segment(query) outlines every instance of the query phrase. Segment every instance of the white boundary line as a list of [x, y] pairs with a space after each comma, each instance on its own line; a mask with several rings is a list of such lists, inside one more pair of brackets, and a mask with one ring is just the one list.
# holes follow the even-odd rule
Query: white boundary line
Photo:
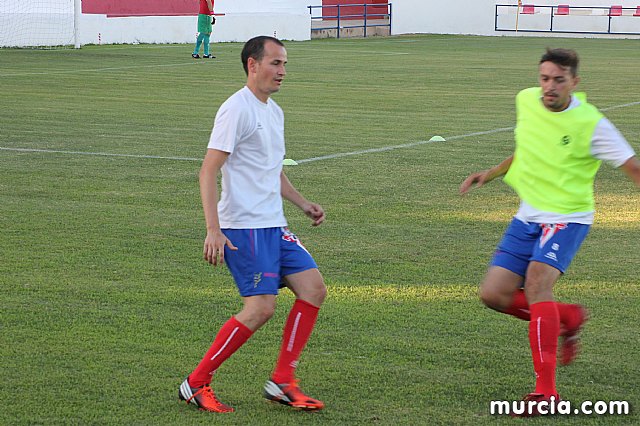
[[[54, 153], [72, 155], [134, 158], [143, 159], [157, 159], [179, 161], [196, 161], [201, 162], [202, 158], [144, 155], [95, 152], [71, 151], [21, 148], [0, 147], [0, 151], [26, 152], [49, 153]], [[362, 150], [343, 153], [338, 153], [298, 160], [296, 160], [298, 164], [301, 164], [330, 159], [340, 158], [350, 156], [372, 153], [384, 152], [399, 149], [408, 148], [433, 143], [439, 143], [436, 141], [426, 140], [428, 141], [420, 141], [404, 144]], [[493, 134], [502, 132], [513, 131], [516, 127], [506, 127], [483, 131], [476, 132], [460, 135], [451, 136], [445, 139], [449, 141], [463, 139], [469, 137]], [[611, 106], [600, 110], [604, 112], [625, 107], [640, 105], [640, 101]]]
[[627, 107], [631, 106], [640, 105], [640, 101], [635, 101], [637, 102], [633, 102], [625, 104], [613, 106], [601, 109], [601, 111], [605, 111], [603, 112], [609, 111], [615, 109]]
[[[170, 64], [137, 65], [121, 67], [111, 67], [90, 69], [68, 70], [53, 70], [41, 72], [34, 72], [7, 74], [0, 73], [0, 77], [11, 77], [29, 75], [40, 75], [63, 74], [68, 74], [87, 73], [107, 71], [114, 71], [141, 68], [153, 68], [172, 67], [187, 66], [196, 64], [198, 63], [193, 60], [189, 62]], [[214, 64], [214, 61], [209, 61], [208, 63]], [[199, 63], [206, 63], [208, 62], [202, 61]]]
[[[426, 140], [428, 141], [421, 141], [404, 144], [364, 150], [333, 154], [305, 159], [300, 160], [296, 160], [299, 164], [329, 159], [333, 159], [362, 154], [389, 151], [397, 149], [407, 148], [432, 143], [437, 143], [438, 141]], [[473, 136], [490, 134], [513, 130], [513, 126], [508, 128], [500, 128], [492, 130], [470, 133], [470, 134], [454, 136], [446, 138], [446, 140], [455, 140]]]
[[39, 149], [19, 148], [0, 147], [0, 150], [8, 151], [23, 152], [53, 153], [72, 155], [96, 156], [113, 157], [139, 158], [141, 159], [157, 159], [181, 161], [202, 161], [202, 158], [175, 157], [165, 156], [142, 155], [132, 154], [122, 154], [112, 153], [92, 152], [72, 151]]
[[[298, 164], [345, 157], [370, 153], [384, 152], [399, 149], [408, 148], [421, 145], [433, 143], [437, 143], [438, 141], [427, 140], [398, 145], [349, 152], [333, 154], [322, 156], [309, 158], [300, 160], [296, 160]], [[456, 140], [474, 136], [493, 134], [502, 132], [513, 131], [516, 127], [506, 127], [485, 131], [475, 132], [467, 134], [453, 136], [446, 138], [446, 141]], [[613, 106], [601, 109], [604, 112], [615, 109], [638, 105], [640, 105], [640, 101], [625, 104]]]
[[[182, 161], [202, 161], [202, 159], [183, 157], [172, 157], [129, 154], [120, 154], [96, 152], [68, 151], [58, 150], [0, 147], [0, 150], [23, 152], [54, 153], [73, 155], [97, 156], [138, 158], [143, 159], [160, 159]], [[433, 143], [437, 141], [420, 141], [405, 144], [376, 148], [350, 152], [333, 154], [322, 156], [309, 158], [295, 161], [299, 164], [363, 154], [381, 152]], [[486, 131], [476, 132], [468, 134], [449, 137], [447, 140], [455, 140], [473, 136], [484, 135], [513, 130], [514, 126], [507, 128], [502, 128]]]
[[[362, 50], [346, 51], [342, 49], [323, 49], [322, 52], [326, 52], [343, 53], [350, 56], [356, 54], [365, 54], [369, 55], [372, 54], [380, 56], [399, 55], [412, 55], [415, 53], [405, 52], [383, 52], [368, 50]], [[308, 52], [317, 53], [317, 50], [313, 49], [292, 49], [291, 51], [295, 53], [294, 59], [299, 57], [298, 52]]]

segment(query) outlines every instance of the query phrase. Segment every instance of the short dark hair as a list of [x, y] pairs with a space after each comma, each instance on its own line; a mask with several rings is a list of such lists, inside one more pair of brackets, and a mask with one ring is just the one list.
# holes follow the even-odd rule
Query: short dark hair
[[253, 57], [256, 61], [260, 61], [264, 55], [264, 47], [266, 42], [269, 41], [273, 42], [280, 46], [284, 47], [284, 45], [281, 41], [276, 38], [268, 36], [258, 36], [251, 39], [246, 42], [241, 53], [241, 58], [244, 70], [248, 76], [248, 59]]
[[576, 76], [578, 71], [579, 59], [577, 54], [574, 50], [570, 49], [566, 49], [560, 48], [553, 49], [547, 48], [545, 53], [541, 58], [539, 64], [546, 62], [551, 62], [555, 64], [564, 68], [569, 68], [571, 72], [574, 77]]

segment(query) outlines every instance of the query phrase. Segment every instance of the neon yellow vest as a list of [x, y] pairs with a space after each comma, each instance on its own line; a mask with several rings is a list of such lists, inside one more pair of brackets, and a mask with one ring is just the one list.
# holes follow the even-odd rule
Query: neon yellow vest
[[591, 156], [591, 141], [596, 125], [603, 116], [594, 106], [586, 102], [586, 96], [583, 92], [574, 94], [582, 102], [579, 106], [566, 111], [558, 112], [549, 111], [543, 104], [541, 98], [543, 92], [538, 87], [522, 90], [516, 97], [517, 124], [515, 131], [516, 146], [513, 161], [504, 181], [515, 189], [521, 199], [538, 210], [563, 214], [594, 211], [593, 187], [594, 179], [601, 162]]

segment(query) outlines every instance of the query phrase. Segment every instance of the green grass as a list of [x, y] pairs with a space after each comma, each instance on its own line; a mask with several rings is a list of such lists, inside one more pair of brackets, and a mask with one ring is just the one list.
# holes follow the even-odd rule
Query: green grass
[[[523, 423], [488, 415], [489, 400], [515, 400], [532, 390], [533, 378], [526, 324], [481, 307], [475, 292], [493, 250], [518, 203], [514, 193], [499, 181], [462, 199], [457, 194], [458, 185], [469, 173], [498, 163], [513, 151], [512, 131], [505, 131], [400, 149], [311, 162], [286, 169], [290, 179], [308, 198], [322, 204], [329, 215], [326, 224], [316, 229], [290, 205], [286, 207], [290, 225], [314, 255], [329, 286], [329, 295], [298, 371], [304, 388], [328, 404], [323, 413], [297, 413], [261, 401], [261, 388], [274, 364], [283, 322], [293, 299], [289, 292], [282, 292], [276, 316], [218, 371], [214, 385], [221, 399], [237, 408], [233, 415], [204, 414], [177, 402], [177, 386], [203, 356], [219, 326], [241, 306], [228, 271], [207, 266], [200, 258], [204, 229], [197, 179], [200, 161], [0, 150], [0, 370], [2, 374], [0, 424], [470, 424]], [[513, 98], [519, 89], [536, 84], [537, 61], [546, 46], [576, 48], [582, 59], [582, 87], [597, 106], [607, 108], [639, 101], [635, 88], [640, 61], [635, 40], [604, 40], [435, 36], [288, 42], [288, 76], [281, 92], [274, 97], [285, 111], [288, 157], [296, 160], [427, 140], [436, 133], [446, 138], [514, 126]], [[0, 50], [0, 147], [202, 159], [217, 107], [246, 80], [239, 61], [240, 44], [214, 45], [217, 60], [193, 62], [189, 57], [191, 46], [88, 46], [76, 51]], [[569, 271], [556, 287], [559, 300], [586, 303], [593, 316], [584, 333], [584, 353], [573, 366], [558, 370], [559, 391], [567, 401], [626, 400], [638, 407], [640, 288], [638, 277], [640, 194], [622, 173], [604, 165], [597, 179], [597, 222]], [[637, 150], [640, 131], [639, 104], [606, 112]], [[640, 416], [555, 417], [554, 424], [638, 424]], [[532, 424], [548, 424], [548, 419], [531, 420]]]

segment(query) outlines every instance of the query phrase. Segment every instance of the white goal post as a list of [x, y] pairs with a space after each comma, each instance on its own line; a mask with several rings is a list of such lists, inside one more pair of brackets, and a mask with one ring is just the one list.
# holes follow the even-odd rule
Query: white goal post
[[6, 47], [39, 48], [71, 47], [80, 48], [80, 41], [78, 31], [81, 12], [81, 0], [1, 0], [0, 5], [0, 48]]

